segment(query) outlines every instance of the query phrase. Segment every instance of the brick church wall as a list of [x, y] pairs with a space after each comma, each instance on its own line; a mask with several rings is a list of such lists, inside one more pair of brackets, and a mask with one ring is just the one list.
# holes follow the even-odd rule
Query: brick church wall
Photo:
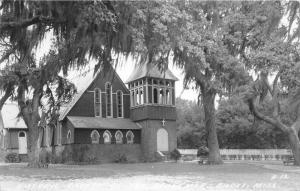
[[[74, 143], [77, 144], [90, 144], [91, 142], [91, 133], [94, 129], [79, 129], [75, 129], [74, 139]], [[134, 143], [139, 144], [141, 143], [141, 130], [130, 130], [133, 132], [134, 136]], [[97, 130], [100, 136], [99, 140], [99, 144], [104, 144], [104, 141], [103, 134], [105, 130], [106, 129], [95, 129], [96, 130]], [[116, 140], [115, 139], [115, 134], [117, 130], [118, 129], [108, 129], [112, 135], [112, 140], [111, 138], [112, 144], [115, 144]], [[124, 130], [126, 129], [122, 130], [119, 130], [122, 132], [123, 136], [123, 143], [126, 144], [126, 134], [128, 130]]]
[[168, 141], [169, 151], [173, 151], [177, 147], [176, 126], [176, 121], [166, 121], [165, 126], [163, 127], [161, 121], [159, 120], [146, 120], [148, 121], [139, 122], [139, 124], [143, 126], [141, 135], [142, 145], [143, 154], [145, 158], [145, 160], [150, 161], [156, 161], [155, 154], [157, 150], [157, 132], [160, 128], [164, 128], [165, 129], [168, 133]]
[[94, 163], [92, 162], [101, 163], [106, 163], [113, 162], [118, 159], [120, 155], [125, 155], [129, 163], [130, 162], [138, 162], [143, 159], [142, 155], [141, 146], [140, 144], [71, 144], [69, 145], [55, 146], [55, 162], [60, 163]]

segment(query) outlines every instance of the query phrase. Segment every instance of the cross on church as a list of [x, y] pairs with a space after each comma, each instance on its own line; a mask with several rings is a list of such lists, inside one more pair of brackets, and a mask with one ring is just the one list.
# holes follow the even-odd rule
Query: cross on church
[[166, 122], [164, 118], [162, 121], [162, 126], [166, 126], [165, 125]]

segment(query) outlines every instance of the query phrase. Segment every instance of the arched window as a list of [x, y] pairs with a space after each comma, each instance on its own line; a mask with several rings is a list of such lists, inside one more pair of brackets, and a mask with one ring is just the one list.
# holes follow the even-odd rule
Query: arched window
[[171, 105], [172, 103], [172, 91], [169, 89], [167, 89], [166, 92], [166, 104]]
[[138, 89], [136, 89], [135, 92], [135, 105], [139, 105], [140, 103], [140, 98]]
[[159, 104], [164, 104], [164, 97], [165, 99], [164, 93], [164, 89], [162, 88], [160, 88], [159, 93]]
[[104, 144], [110, 144], [111, 142], [111, 136], [112, 138], [110, 131], [106, 130], [103, 134]]
[[122, 118], [123, 116], [123, 95], [122, 91], [118, 90], [117, 93], [117, 97], [116, 95], [117, 101], [117, 117], [118, 117]]
[[153, 88], [153, 103], [156, 103], [157, 105], [158, 101], [158, 92], [157, 88]]
[[96, 88], [94, 92], [94, 108], [95, 116], [97, 117], [101, 116], [101, 93], [100, 89]]
[[25, 133], [26, 132], [23, 131], [19, 132], [19, 137], [25, 137]]
[[123, 134], [119, 129], [115, 134], [116, 143], [118, 144], [122, 144], [123, 142]]
[[99, 142], [100, 135], [99, 134], [97, 130], [94, 130], [92, 131], [90, 136], [91, 136], [92, 143], [94, 144], [98, 144]]
[[132, 131], [130, 129], [128, 132], [127, 130], [126, 136], [127, 144], [133, 144], [134, 140], [134, 135]]
[[143, 88], [140, 88], [139, 91], [140, 100], [140, 104], [144, 104], [144, 99]]
[[106, 97], [106, 116], [108, 117], [112, 117], [112, 88], [111, 83], [107, 82], [105, 85]]
[[134, 92], [135, 91], [131, 90], [131, 105], [132, 107], [135, 106], [134, 101]]
[[68, 130], [67, 137], [67, 143], [71, 143], [71, 130]]

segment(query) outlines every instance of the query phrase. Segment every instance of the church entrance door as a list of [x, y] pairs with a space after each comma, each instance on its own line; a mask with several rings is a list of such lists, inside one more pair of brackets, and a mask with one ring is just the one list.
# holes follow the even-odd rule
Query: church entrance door
[[160, 128], [157, 132], [157, 151], [167, 151], [169, 150], [168, 145], [168, 133], [164, 128]]
[[27, 144], [26, 133], [24, 131], [20, 131], [22, 132], [19, 132], [18, 136], [19, 148], [19, 154], [27, 154]]

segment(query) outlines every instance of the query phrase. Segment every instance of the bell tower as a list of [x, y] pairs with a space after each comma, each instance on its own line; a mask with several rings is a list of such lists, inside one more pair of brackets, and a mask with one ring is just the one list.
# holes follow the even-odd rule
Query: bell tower
[[169, 69], [163, 72], [156, 66], [150, 63], [141, 65], [135, 69], [127, 81], [130, 92], [130, 116], [132, 120], [142, 126], [141, 139], [141, 144], [145, 160], [148, 161], [153, 161], [158, 151], [167, 153], [177, 148], [176, 125], [175, 89], [175, 81], [178, 80]]

